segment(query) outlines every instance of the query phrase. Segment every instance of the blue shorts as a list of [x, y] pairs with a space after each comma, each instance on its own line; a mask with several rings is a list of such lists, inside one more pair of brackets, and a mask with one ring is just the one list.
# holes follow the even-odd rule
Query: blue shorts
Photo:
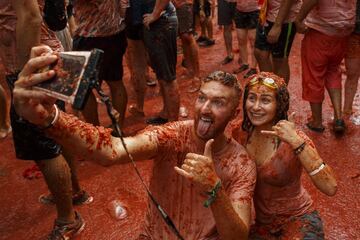
[[323, 224], [321, 219], [317, 211], [313, 211], [313, 212], [305, 214], [301, 216], [297, 217], [291, 217], [288, 222], [281, 226], [274, 229], [270, 227], [257, 224], [251, 227], [251, 230], [249, 238], [251, 240], [280, 240], [293, 239], [316, 240], [323, 240], [325, 239], [324, 235]]

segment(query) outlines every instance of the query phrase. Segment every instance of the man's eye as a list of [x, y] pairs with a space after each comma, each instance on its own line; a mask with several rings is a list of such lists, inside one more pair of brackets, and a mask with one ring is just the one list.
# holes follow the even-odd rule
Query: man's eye
[[220, 107], [224, 105], [224, 102], [220, 100], [214, 100], [213, 102], [216, 106]]
[[198, 96], [198, 101], [205, 101], [206, 100], [205, 96], [201, 95]]

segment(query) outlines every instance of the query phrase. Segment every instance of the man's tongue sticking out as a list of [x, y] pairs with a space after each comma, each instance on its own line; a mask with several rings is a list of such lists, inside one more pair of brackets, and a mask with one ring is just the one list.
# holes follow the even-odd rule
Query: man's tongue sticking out
[[211, 127], [212, 121], [210, 118], [202, 117], [201, 116], [198, 122], [197, 129], [197, 134], [200, 136], [205, 136], [207, 133], [210, 127]]

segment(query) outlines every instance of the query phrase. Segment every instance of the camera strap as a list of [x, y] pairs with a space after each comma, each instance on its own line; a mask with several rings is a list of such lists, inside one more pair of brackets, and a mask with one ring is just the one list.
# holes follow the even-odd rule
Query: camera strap
[[101, 100], [106, 106], [107, 112], [111, 120], [112, 124], [115, 128], [115, 132], [119, 137], [126, 153], [131, 161], [132, 164], [137, 175], [146, 191], [152, 202], [155, 205], [161, 216], [165, 222], [173, 232], [180, 240], [184, 240], [180, 233], [171, 219], [155, 198], [148, 187], [145, 183], [142, 177], [132, 156], [128, 151], [120, 127], [116, 118], [116, 111], [113, 107], [110, 98], [103, 91], [98, 81], [96, 81], [94, 85], [94, 87], [99, 95], [101, 99]]

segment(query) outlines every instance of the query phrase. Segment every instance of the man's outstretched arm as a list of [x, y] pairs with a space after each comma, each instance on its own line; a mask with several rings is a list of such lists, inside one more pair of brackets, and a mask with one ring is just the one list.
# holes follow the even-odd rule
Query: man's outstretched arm
[[[57, 56], [51, 54], [51, 49], [46, 46], [39, 46], [33, 48], [31, 52], [31, 59], [26, 63], [15, 84], [14, 92], [14, 103], [17, 113], [22, 117], [41, 128], [45, 128], [45, 132], [70, 152], [93, 159], [104, 165], [109, 165], [117, 163], [124, 163], [130, 161], [119, 139], [111, 136], [111, 130], [100, 127], [95, 127], [92, 125], [81, 121], [75, 117], [57, 110], [54, 104], [55, 100], [47, 96], [42, 92], [32, 88], [34, 85], [52, 78], [56, 75], [54, 70], [44, 71], [39, 73], [38, 70], [44, 68], [57, 60]], [[157, 151], [157, 144], [155, 140], [146, 134], [142, 134], [134, 137], [125, 138], [126, 147], [136, 160], [149, 159], [155, 156]]]

